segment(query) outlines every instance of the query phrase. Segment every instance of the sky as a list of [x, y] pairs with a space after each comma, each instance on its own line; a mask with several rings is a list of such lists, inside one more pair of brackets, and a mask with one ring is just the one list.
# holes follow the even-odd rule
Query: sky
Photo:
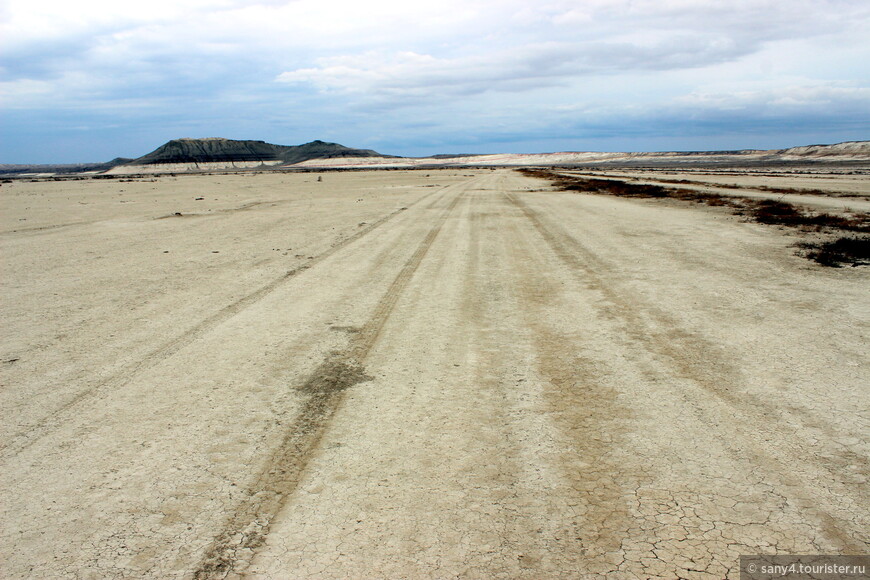
[[343, 0], [0, 0], [0, 163], [76, 163], [145, 155], [172, 138], [221, 137], [294, 145], [318, 139], [394, 155], [419, 156], [442, 153], [526, 153], [564, 151], [635, 151], [763, 149], [870, 139], [870, 2], [863, 0]]

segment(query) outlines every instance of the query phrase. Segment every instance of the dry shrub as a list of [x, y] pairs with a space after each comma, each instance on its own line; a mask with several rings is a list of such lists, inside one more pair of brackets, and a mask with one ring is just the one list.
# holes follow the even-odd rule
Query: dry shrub
[[[750, 198], [739, 196], [732, 196], [616, 180], [586, 178], [567, 176], [548, 169], [534, 168], [524, 168], [517, 170], [531, 177], [547, 179], [559, 190], [611, 195], [634, 198], [668, 198], [689, 202], [730, 208], [734, 212], [764, 224], [810, 229], [821, 232], [847, 231], [864, 233], [870, 231], [870, 213], [854, 213], [850, 215], [838, 215], [811, 211], [780, 200]], [[828, 242], [804, 245], [807, 257], [827, 266], [838, 266], [842, 263], [862, 264], [869, 263], [870, 237], [842, 237]]]
[[870, 231], [870, 225], [867, 214], [855, 214], [851, 216], [835, 215], [827, 213], [819, 213], [803, 210], [791, 204], [773, 200], [758, 200], [751, 203], [750, 214], [753, 219], [761, 223], [797, 227], [809, 227], [817, 230], [832, 229], [863, 232]]
[[845, 264], [856, 266], [864, 264], [870, 264], [870, 237], [841, 237], [831, 241], [816, 243], [806, 243], [799, 245], [807, 251], [805, 256], [825, 266], [834, 267], [839, 267]]
[[750, 210], [750, 216], [756, 221], [767, 224], [776, 225], [805, 225], [805, 214], [792, 204], [774, 200], [766, 199], [755, 201]]

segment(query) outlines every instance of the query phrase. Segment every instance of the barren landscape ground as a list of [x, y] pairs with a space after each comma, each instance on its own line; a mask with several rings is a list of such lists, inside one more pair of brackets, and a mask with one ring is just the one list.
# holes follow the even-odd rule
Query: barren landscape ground
[[[793, 246], [804, 234], [746, 221], [719, 208], [553, 191], [546, 181], [500, 169], [322, 173], [192, 175], [4, 183], [0, 189], [2, 262], [2, 430], [0, 434], [0, 577], [7, 578], [711, 578], [736, 577], [739, 554], [868, 553], [870, 505], [868, 486], [870, 267], [826, 268], [800, 257]], [[828, 175], [814, 198], [867, 205], [870, 187], [866, 176]], [[739, 183], [777, 186], [779, 176], [753, 177]]]

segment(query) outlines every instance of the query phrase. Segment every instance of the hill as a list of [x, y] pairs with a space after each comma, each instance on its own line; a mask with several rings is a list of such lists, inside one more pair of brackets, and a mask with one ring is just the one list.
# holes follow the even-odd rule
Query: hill
[[100, 173], [108, 171], [118, 166], [131, 162], [133, 160], [119, 157], [104, 163], [55, 164], [0, 164], [0, 175], [4, 175], [14, 176], [24, 174], [42, 174], [61, 175], [87, 173]]
[[388, 156], [369, 149], [357, 149], [318, 140], [295, 146], [278, 145], [256, 140], [235, 140], [220, 138], [183, 138], [170, 141], [144, 156], [134, 159], [117, 158], [106, 163], [55, 165], [0, 165], [0, 177], [93, 174], [107, 174], [112, 175], [244, 169], [285, 168], [313, 169], [342, 168], [454, 167], [471, 166], [589, 166], [596, 165], [638, 167], [725, 167], [824, 166], [865, 167], [870, 161], [870, 141], [852, 141], [829, 145], [809, 145], [785, 149], [763, 150], [639, 152], [569, 152], [517, 154], [443, 154], [420, 158]]
[[293, 164], [312, 159], [323, 159], [341, 157], [384, 157], [373, 150], [353, 149], [339, 144], [325, 142], [318, 140], [298, 146], [277, 145], [255, 140], [235, 140], [219, 138], [203, 138], [197, 139], [183, 138], [170, 141], [150, 153], [131, 161], [126, 165], [183, 164], [222, 163], [250, 163], [271, 165], [282, 164]]
[[612, 152], [565, 152], [521, 154], [437, 155], [424, 158], [384, 158], [310, 159], [300, 163], [300, 167], [316, 168], [341, 167], [369, 167], [506, 166], [608, 166], [677, 168], [694, 167], [772, 167], [783, 166], [866, 167], [870, 161], [870, 141], [853, 141], [829, 145], [813, 145], [784, 149], [762, 150], [754, 149], [715, 151]]

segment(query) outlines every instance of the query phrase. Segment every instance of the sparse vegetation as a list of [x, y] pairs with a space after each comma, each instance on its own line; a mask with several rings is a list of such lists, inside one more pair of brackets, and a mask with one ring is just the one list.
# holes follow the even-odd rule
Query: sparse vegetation
[[831, 267], [840, 267], [844, 265], [850, 265], [854, 266], [870, 264], [870, 237], [842, 237], [824, 242], [799, 244], [806, 252], [804, 256], [820, 264]]
[[863, 232], [870, 231], [870, 225], [867, 214], [859, 214], [851, 216], [844, 216], [825, 213], [809, 212], [789, 203], [776, 200], [764, 199], [760, 200], [745, 200], [750, 207], [750, 215], [755, 221], [766, 224], [813, 228], [820, 231], [824, 229], [834, 229]]
[[[870, 232], [870, 213], [856, 213], [841, 215], [813, 211], [779, 200], [723, 195], [650, 184], [634, 183], [613, 179], [604, 179], [568, 176], [551, 170], [536, 168], [524, 168], [517, 170], [525, 175], [549, 180], [558, 190], [613, 195], [621, 197], [661, 199], [665, 198], [728, 208], [737, 214], [763, 224], [799, 228], [828, 234], [847, 231], [862, 233]], [[838, 266], [844, 263], [855, 265], [870, 263], [870, 237], [841, 237], [825, 242], [802, 245], [808, 251], [805, 255], [818, 263], [828, 266]]]

